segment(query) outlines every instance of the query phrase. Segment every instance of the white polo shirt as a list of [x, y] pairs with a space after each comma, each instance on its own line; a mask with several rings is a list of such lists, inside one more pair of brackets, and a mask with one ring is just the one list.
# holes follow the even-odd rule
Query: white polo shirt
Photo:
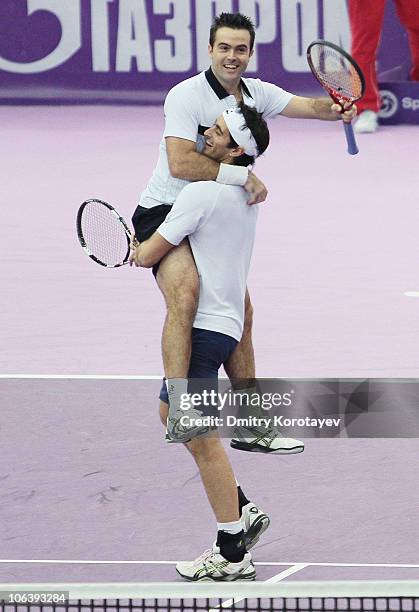
[[[210, 69], [180, 83], [170, 90], [166, 98], [164, 107], [165, 119], [165, 130], [160, 144], [158, 161], [153, 174], [145, 190], [141, 195], [139, 204], [143, 207], [148, 208], [162, 204], [173, 204], [181, 190], [188, 182], [171, 176], [168, 163], [165, 138], [171, 136], [193, 141], [197, 143], [197, 150], [201, 151], [204, 144], [203, 134], [227, 108], [236, 107], [237, 103], [235, 96], [228, 94], [216, 78]], [[243, 78], [241, 82], [244, 102], [249, 106], [255, 107], [266, 118], [279, 115], [294, 95], [277, 86], [257, 79]]]
[[219, 184], [213, 181], [203, 181], [188, 184], [179, 195], [166, 219], [157, 230], [170, 244], [177, 245], [188, 235], [200, 280], [200, 288], [198, 308], [193, 327], [224, 333], [240, 341], [243, 331], [246, 284], [254, 241], [258, 209], [257, 205], [248, 206], [247, 195], [242, 187]]

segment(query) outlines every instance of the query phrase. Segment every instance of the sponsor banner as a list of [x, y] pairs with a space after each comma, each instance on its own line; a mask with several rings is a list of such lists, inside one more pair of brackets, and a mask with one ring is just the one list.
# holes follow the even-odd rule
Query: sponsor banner
[[404, 82], [381, 82], [379, 86], [382, 104], [379, 114], [380, 123], [391, 125], [403, 123], [410, 124], [419, 124], [419, 82], [409, 81]]
[[[333, 41], [348, 49], [350, 45], [350, 34], [346, 0], [64, 0], [2, 0], [0, 4], [0, 95], [2, 100], [11, 102], [94, 101], [138, 102], [151, 103], [161, 102], [167, 92], [174, 84], [207, 68], [209, 63], [207, 50], [209, 29], [214, 15], [224, 11], [240, 11], [254, 19], [257, 30], [255, 53], [249, 65], [248, 76], [257, 76], [295, 92], [316, 91], [316, 86], [306, 63], [306, 48], [313, 39], [323, 38]], [[406, 43], [397, 23], [393, 33], [394, 14], [387, 13], [385, 31], [392, 43], [387, 48], [387, 59]], [[380, 57], [382, 68], [391, 68], [391, 61]]]

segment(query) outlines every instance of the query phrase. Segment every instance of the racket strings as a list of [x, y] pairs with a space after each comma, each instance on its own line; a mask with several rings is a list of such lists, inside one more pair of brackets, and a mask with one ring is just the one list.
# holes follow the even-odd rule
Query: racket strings
[[311, 58], [318, 77], [322, 83], [330, 92], [335, 97], [347, 100], [354, 100], [359, 98], [362, 94], [363, 85], [357, 70], [346, 58], [337, 51], [327, 46], [317, 44], [311, 50]]
[[88, 251], [104, 264], [110, 266], [116, 266], [122, 264], [125, 260], [127, 255], [129, 242], [125, 231], [123, 225], [119, 219], [118, 215], [99, 203], [91, 202], [86, 205], [82, 215], [81, 226], [84, 239]]

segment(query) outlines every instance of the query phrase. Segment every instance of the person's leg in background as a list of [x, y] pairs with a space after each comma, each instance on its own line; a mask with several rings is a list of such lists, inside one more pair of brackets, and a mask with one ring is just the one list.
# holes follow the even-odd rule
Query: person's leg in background
[[380, 106], [380, 99], [377, 81], [376, 68], [376, 59], [383, 23], [385, 4], [385, 0], [348, 0], [348, 7], [352, 39], [351, 54], [359, 65], [365, 77], [366, 88], [363, 98], [357, 102], [359, 116], [354, 129], [358, 132], [374, 132], [378, 126], [377, 116]]
[[414, 0], [395, 0], [396, 7], [399, 18], [402, 24], [405, 28], [407, 32], [411, 54], [412, 66], [410, 73], [410, 80], [419, 80], [419, 3]]

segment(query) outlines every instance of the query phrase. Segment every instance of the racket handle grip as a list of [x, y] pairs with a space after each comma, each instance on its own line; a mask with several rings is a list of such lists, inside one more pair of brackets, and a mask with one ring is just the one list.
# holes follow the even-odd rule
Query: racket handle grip
[[358, 154], [359, 150], [356, 141], [353, 128], [352, 123], [344, 122], [344, 126], [347, 143], [348, 147], [347, 150], [348, 154], [353, 155], [354, 155]]

